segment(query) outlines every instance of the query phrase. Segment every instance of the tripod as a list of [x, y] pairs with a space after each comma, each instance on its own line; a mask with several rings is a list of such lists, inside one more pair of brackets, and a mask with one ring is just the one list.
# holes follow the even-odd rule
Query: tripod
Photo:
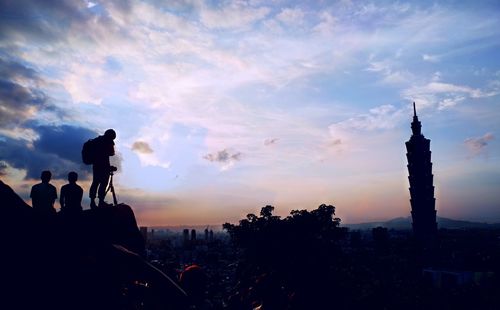
[[113, 175], [114, 175], [113, 171], [110, 171], [110, 181], [107, 190], [106, 189], [106, 194], [110, 191], [111, 191], [113, 198], [114, 207], [115, 205], [116, 207], [118, 203], [113, 184]]

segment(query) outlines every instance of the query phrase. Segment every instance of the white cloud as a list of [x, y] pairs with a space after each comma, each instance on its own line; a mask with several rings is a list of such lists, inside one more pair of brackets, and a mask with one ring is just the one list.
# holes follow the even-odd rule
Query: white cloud
[[305, 15], [304, 11], [299, 8], [283, 8], [280, 13], [276, 15], [276, 19], [285, 24], [286, 25], [295, 26], [299, 26], [303, 24]]
[[443, 110], [452, 107], [465, 100], [465, 97], [463, 96], [454, 96], [456, 97], [449, 98], [445, 98], [438, 103], [438, 109], [441, 110]]
[[270, 13], [270, 9], [266, 7], [259, 7], [255, 8], [247, 5], [247, 4], [239, 2], [235, 2], [231, 4], [218, 9], [215, 9], [204, 7], [200, 12], [201, 21], [206, 27], [216, 29], [236, 29], [248, 26], [255, 22], [263, 19]]
[[324, 35], [328, 35], [332, 34], [335, 28], [335, 25], [336, 21], [333, 15], [327, 11], [323, 11], [319, 13], [320, 22], [313, 28], [313, 32], [316, 32]]
[[440, 61], [440, 57], [437, 55], [422, 54], [422, 59], [425, 61], [432, 62], [436, 62]]
[[468, 86], [449, 83], [440, 82], [440, 74], [435, 74], [432, 81], [422, 86], [414, 86], [403, 91], [403, 97], [408, 100], [417, 102], [423, 107], [437, 106], [437, 108], [441, 110], [452, 107], [459, 103], [468, 99], [476, 99], [490, 97], [500, 94], [500, 89], [491, 84], [488, 90], [484, 89], [474, 88]]
[[[368, 113], [360, 114], [343, 121], [333, 124], [328, 127], [331, 136], [333, 140], [329, 143], [331, 145], [349, 148], [355, 147], [355, 144], [360, 144], [361, 138], [365, 132], [392, 129], [399, 125], [405, 116], [405, 109], [399, 109], [392, 105], [386, 104], [370, 109]], [[359, 139], [360, 141], [355, 141]]]
[[369, 67], [364, 70], [378, 73], [383, 76], [379, 83], [386, 84], [402, 84], [407, 83], [412, 80], [413, 80], [414, 76], [406, 70], [400, 70], [393, 68], [397, 66], [393, 60], [388, 60], [388, 59], [380, 61], [373, 61], [374, 56], [370, 54], [369, 61]]

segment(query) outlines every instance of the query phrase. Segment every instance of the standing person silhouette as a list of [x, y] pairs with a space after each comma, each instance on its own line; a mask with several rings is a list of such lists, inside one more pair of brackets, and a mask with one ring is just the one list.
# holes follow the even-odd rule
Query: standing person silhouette
[[81, 203], [83, 195], [83, 190], [76, 182], [78, 179], [78, 174], [73, 171], [68, 173], [68, 178], [69, 184], [63, 185], [60, 192], [60, 200], [59, 200], [61, 207], [61, 212], [72, 214], [76, 214], [83, 210], [82, 209]]
[[[116, 137], [116, 132], [112, 129], [107, 129], [105, 134], [94, 139], [95, 141], [95, 151], [93, 165], [93, 178], [89, 193], [91, 201], [90, 205], [91, 209], [98, 207], [104, 207], [111, 206], [111, 204], [105, 202], [106, 188], [108, 184], [111, 171], [116, 171], [116, 167], [111, 166], [110, 163], [109, 157], [115, 155], [114, 144], [114, 140]], [[95, 202], [96, 193], [100, 201], [97, 206]]]
[[33, 208], [38, 212], [47, 215], [51, 215], [56, 213], [54, 207], [54, 203], [57, 198], [57, 191], [55, 187], [51, 184], [49, 184], [52, 175], [50, 171], [46, 170], [41, 173], [41, 180], [42, 182], [32, 186], [30, 196], [32, 199]]

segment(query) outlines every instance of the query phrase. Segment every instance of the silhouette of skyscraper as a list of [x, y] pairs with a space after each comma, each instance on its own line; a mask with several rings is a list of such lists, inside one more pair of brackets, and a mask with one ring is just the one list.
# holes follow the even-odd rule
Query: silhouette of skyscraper
[[184, 244], [187, 244], [189, 241], [189, 229], [184, 229], [183, 232], [183, 240]]
[[413, 222], [412, 225], [415, 236], [420, 239], [429, 239], [436, 235], [437, 229], [435, 204], [432, 167], [430, 145], [430, 140], [425, 138], [421, 131], [421, 123], [418, 119], [416, 112], [415, 103], [413, 103], [414, 112], [413, 121], [411, 124], [412, 131], [412, 135], [406, 143], [408, 166], [407, 164], [409, 174], [411, 213]]

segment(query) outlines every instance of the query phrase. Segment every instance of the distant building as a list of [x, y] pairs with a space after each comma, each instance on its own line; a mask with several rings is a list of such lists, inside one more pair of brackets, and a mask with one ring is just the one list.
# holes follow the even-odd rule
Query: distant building
[[191, 231], [191, 241], [196, 241], [196, 231], [197, 230], [193, 229]]
[[430, 268], [423, 269], [423, 274], [424, 280], [431, 283], [434, 287], [439, 288], [454, 288], [471, 284], [480, 285], [485, 282], [491, 281], [491, 280], [495, 275], [495, 273], [490, 271], [472, 271], [450, 270], [442, 270]]
[[413, 121], [411, 124], [412, 134], [410, 140], [406, 142], [409, 178], [410, 187], [409, 189], [410, 193], [411, 213], [413, 222], [412, 225], [415, 236], [420, 239], [429, 239], [436, 235], [437, 231], [437, 227], [434, 192], [432, 168], [430, 145], [430, 140], [425, 138], [421, 132], [421, 123], [418, 119], [416, 112], [415, 103], [413, 103], [414, 112]]
[[208, 242], [209, 240], [209, 232], [208, 227], [207, 227], [204, 232], [205, 234], [205, 241]]
[[209, 233], [209, 240], [210, 242], [214, 241], [214, 234], [213, 230], [210, 230]]
[[184, 244], [187, 244], [189, 241], [189, 229], [184, 229], [183, 232], [183, 238]]
[[142, 226], [140, 228], [140, 232], [143, 238], [145, 243], [147, 243], [148, 239], [148, 227]]

